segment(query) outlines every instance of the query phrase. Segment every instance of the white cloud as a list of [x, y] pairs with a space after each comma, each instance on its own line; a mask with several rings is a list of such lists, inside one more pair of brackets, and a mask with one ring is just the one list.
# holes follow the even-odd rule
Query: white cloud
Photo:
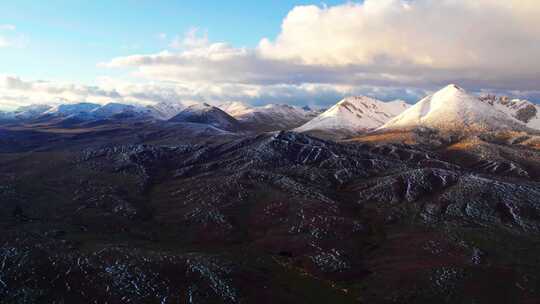
[[49, 104], [68, 103], [84, 101], [89, 101], [101, 103], [105, 103], [117, 99], [123, 97], [114, 90], [105, 90], [96, 86], [91, 86], [72, 84], [55, 83], [43, 81], [27, 81], [15, 76], [5, 75], [0, 75], [0, 108], [14, 108], [21, 105], [45, 103]]
[[16, 26], [9, 24], [0, 24], [0, 48], [24, 48], [28, 44], [28, 40], [25, 36], [21, 34], [16, 32]]
[[201, 30], [196, 27], [192, 27], [185, 33], [183, 37], [179, 36], [175, 37], [170, 44], [170, 47], [174, 49], [193, 49], [205, 47], [209, 46], [208, 33], [204, 30], [200, 36]]
[[0, 48], [3, 48], [11, 46], [11, 44], [5, 37], [1, 36], [0, 37]]
[[387, 65], [407, 67], [422, 67], [428, 69], [479, 69], [486, 70], [495, 69], [519, 71], [525, 67], [529, 71], [540, 66], [536, 61], [532, 68], [530, 59], [522, 57], [537, 54], [540, 49], [540, 31], [535, 18], [529, 18], [540, 14], [540, 2], [532, 0], [368, 0], [362, 3], [352, 3], [326, 8], [314, 6], [300, 6], [293, 9], [283, 21], [281, 32], [275, 40], [263, 39], [258, 46], [264, 57], [295, 60], [308, 64], [318, 64], [339, 66], [348, 65], [376, 65], [386, 69]]
[[457, 82], [475, 90], [482, 88], [531, 90], [539, 81], [540, 61], [534, 59], [540, 52], [540, 30], [534, 17], [540, 15], [540, 2], [532, 0], [367, 0], [362, 3], [350, 3], [334, 6], [299, 6], [291, 10], [283, 22], [281, 32], [273, 41], [264, 37], [256, 48], [236, 48], [224, 43], [210, 43], [206, 35], [198, 36], [196, 30], [192, 30], [182, 39], [176, 39], [173, 45], [179, 51], [116, 58], [104, 65], [111, 67], [133, 67], [135, 76], [178, 82], [213, 82], [255, 84], [291, 84], [314, 83], [433, 88], [451, 82]]
[[0, 31], [4, 31], [2, 30], [8, 31], [12, 31], [16, 30], [16, 26], [11, 24], [0, 24]]
[[167, 33], [158, 33], [156, 36], [157, 39], [160, 40], [166, 40], [168, 36]]
[[0, 109], [12, 109], [22, 105], [45, 103], [46, 104], [73, 103], [85, 101], [103, 104], [110, 102], [116, 102], [140, 104], [151, 104], [161, 102], [183, 103], [187, 104], [201, 102], [207, 102], [215, 105], [230, 101], [241, 101], [259, 105], [267, 103], [283, 103], [299, 105], [327, 106], [348, 95], [369, 95], [389, 100], [404, 97], [413, 100], [427, 93], [422, 90], [413, 90], [405, 88], [395, 88], [363, 86], [312, 84], [276, 84], [272, 85], [205, 83], [187, 83], [183, 84], [173, 83], [154, 82], [136, 83], [108, 77], [100, 77], [95, 86], [37, 81], [28, 81], [14, 76], [0, 75]]

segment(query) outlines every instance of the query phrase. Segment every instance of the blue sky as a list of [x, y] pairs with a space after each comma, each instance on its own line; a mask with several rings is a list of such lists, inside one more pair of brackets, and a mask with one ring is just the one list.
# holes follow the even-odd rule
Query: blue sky
[[[18, 32], [23, 33], [27, 44], [24, 48], [0, 49], [0, 66], [3, 73], [19, 75], [26, 78], [56, 80], [71, 80], [91, 82], [98, 76], [106, 72], [96, 67], [97, 63], [116, 57], [139, 53], [151, 53], [167, 48], [168, 41], [158, 39], [158, 33], [165, 33], [170, 37], [183, 34], [190, 29], [195, 27], [207, 32], [211, 41], [226, 41], [235, 46], [255, 47], [262, 37], [273, 37], [278, 34], [282, 20], [294, 6], [314, 3], [309, 1], [175, 1], [119, 0], [109, 1], [99, 0], [93, 1], [71, 0], [18, 0], [18, 1], [0, 1], [0, 23], [16, 25]], [[327, 5], [337, 4], [344, 1], [325, 1]]]
[[384, 100], [401, 99], [413, 102], [450, 83], [455, 83], [476, 94], [493, 93], [540, 102], [540, 61], [534, 60], [540, 53], [539, 0], [408, 0], [308, 1], [177, 1], [117, 0], [113, 1], [51, 0], [0, 1], [0, 108], [12, 108], [33, 103], [99, 102], [153, 103], [160, 102], [206, 102], [216, 104], [229, 101], [240, 101], [253, 104], [281, 103], [327, 107], [348, 95], [366, 95]]

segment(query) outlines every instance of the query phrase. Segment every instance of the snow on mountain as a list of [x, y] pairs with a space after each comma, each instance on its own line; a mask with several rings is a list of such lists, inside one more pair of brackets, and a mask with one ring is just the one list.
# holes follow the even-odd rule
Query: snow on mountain
[[103, 119], [112, 118], [120, 115], [132, 117], [142, 117], [151, 115], [150, 110], [144, 107], [132, 105], [123, 104], [119, 103], [108, 103], [108, 104], [101, 106], [98, 108], [94, 109], [91, 113], [95, 119]]
[[169, 120], [187, 107], [184, 104], [180, 103], [165, 102], [161, 102], [153, 105], [149, 105], [146, 107], [150, 112], [151, 115], [155, 118], [163, 120]]
[[48, 105], [40, 104], [32, 104], [34, 105], [22, 106], [18, 108], [13, 112], [13, 116], [17, 118], [18, 119], [32, 119], [37, 117], [50, 110], [52, 107]]
[[43, 113], [45, 114], [59, 116], [67, 116], [84, 114], [88, 114], [93, 111], [102, 106], [101, 105], [92, 103], [82, 102], [84, 103], [68, 104], [63, 104], [55, 106]]
[[254, 107], [251, 106], [241, 102], [227, 102], [229, 103], [222, 104], [217, 107], [221, 109], [224, 111], [237, 119], [242, 116], [248, 113], [250, 113], [254, 111]]
[[13, 111], [0, 111], [0, 120], [3, 121], [16, 122], [16, 121], [33, 119], [38, 117], [47, 111], [51, 109], [51, 106], [47, 105], [39, 104], [32, 104], [34, 105], [23, 106], [19, 107]]
[[51, 108], [35, 119], [34, 122], [45, 123], [52, 123], [64, 127], [71, 127], [92, 122], [104, 121], [114, 119], [115, 121], [139, 119], [148, 119], [152, 117], [150, 110], [142, 106], [117, 103], [110, 103], [103, 105], [83, 102], [85, 103], [67, 104], [59, 105]]
[[223, 130], [230, 131], [237, 131], [241, 129], [239, 122], [235, 118], [218, 108], [205, 103], [190, 106], [185, 109], [169, 120], [171, 122], [183, 122], [205, 124], [210, 125]]
[[487, 102], [467, 93], [464, 89], [452, 84], [431, 95], [426, 97], [413, 106], [391, 120], [379, 129], [406, 129], [420, 127], [425, 127], [449, 131], [487, 131], [491, 130], [521, 128], [519, 122], [508, 114], [495, 108]]
[[254, 107], [238, 102], [234, 102], [221, 105], [219, 107], [242, 123], [244, 125], [251, 129], [255, 129], [264, 131], [287, 130], [295, 128], [305, 123], [318, 114], [318, 112], [310, 109], [309, 110], [293, 106], [281, 104], [270, 104], [259, 107]]
[[534, 129], [540, 129], [540, 106], [529, 101], [528, 100], [512, 99], [506, 96], [498, 97], [494, 95], [481, 96], [480, 99], [487, 102], [498, 110], [506, 113], [527, 126], [528, 127]]
[[332, 107], [300, 127], [295, 131], [304, 132], [314, 131], [356, 133], [362, 131], [378, 128], [388, 121], [408, 108], [408, 104], [400, 100], [386, 102], [363, 96], [349, 97], [342, 100]]

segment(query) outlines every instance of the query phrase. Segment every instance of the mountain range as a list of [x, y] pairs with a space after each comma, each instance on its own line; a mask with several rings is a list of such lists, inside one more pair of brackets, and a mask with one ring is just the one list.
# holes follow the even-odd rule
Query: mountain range
[[0, 282], [0, 302], [5, 303], [398, 303], [540, 303], [540, 140], [538, 106], [526, 101], [488, 95], [477, 97], [451, 84], [411, 106], [402, 101], [386, 102], [363, 96], [345, 98], [326, 111], [283, 105], [253, 106], [241, 103], [214, 104], [157, 104], [148, 106], [86, 103], [53, 106], [35, 105], [0, 114]]
[[271, 104], [263, 106], [252, 106], [237, 101], [214, 106], [207, 104], [160, 103], [146, 106], [111, 103], [103, 105], [87, 103], [64, 104], [55, 106], [41, 105], [25, 106], [11, 112], [0, 112], [0, 123], [48, 125], [69, 128], [95, 126], [110, 123], [133, 123], [186, 122], [209, 125], [230, 132], [264, 132], [280, 130], [292, 130], [331, 139], [349, 138], [363, 133], [375, 131], [379, 132], [423, 128], [453, 132], [475, 132], [499, 130], [540, 130], [540, 106], [528, 101], [488, 95], [478, 97], [467, 93], [464, 89], [452, 84], [422, 99], [412, 106], [401, 100], [387, 102], [364, 96], [347, 97], [326, 110], [314, 110], [308, 107], [303, 108], [279, 104]]

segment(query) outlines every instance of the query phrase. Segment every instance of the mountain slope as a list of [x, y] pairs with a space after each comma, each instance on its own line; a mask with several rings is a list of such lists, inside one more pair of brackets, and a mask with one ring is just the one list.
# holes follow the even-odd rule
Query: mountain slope
[[423, 127], [448, 131], [468, 132], [497, 130], [508, 129], [518, 129], [522, 128], [518, 121], [510, 116], [506, 113], [498, 110], [487, 102], [467, 93], [465, 90], [455, 85], [449, 85], [444, 88], [420, 101], [412, 107], [392, 119], [379, 129], [381, 130], [396, 129], [409, 129]]
[[246, 104], [242, 102], [229, 102], [227, 103], [221, 104], [217, 107], [219, 108], [233, 117], [237, 119], [243, 115], [252, 112], [254, 109], [254, 107], [250, 105]]
[[318, 131], [327, 132], [336, 132], [348, 134], [353, 134], [362, 131], [378, 128], [395, 116], [407, 109], [410, 106], [403, 101], [385, 102], [368, 97], [362, 96], [345, 98], [326, 111], [295, 130], [302, 132]]
[[486, 101], [493, 106], [498, 110], [504, 112], [508, 114], [528, 127], [534, 129], [540, 129], [540, 106], [531, 102], [527, 100], [513, 99], [503, 96], [504, 97], [499, 97], [492, 95], [488, 95], [480, 98], [481, 100]]
[[259, 107], [254, 107], [238, 102], [232, 102], [218, 106], [223, 110], [235, 118], [248, 128], [253, 130], [262, 131], [290, 130], [302, 125], [318, 114], [318, 112], [314, 110], [301, 108], [283, 104], [271, 104]]
[[112, 118], [116, 116], [120, 117], [142, 117], [150, 115], [150, 111], [143, 107], [118, 103], [108, 103], [96, 109], [91, 112], [95, 119], [105, 119]]
[[50, 110], [52, 107], [48, 105], [40, 104], [33, 104], [35, 105], [22, 106], [17, 109], [13, 112], [14, 117], [18, 119], [30, 119], [35, 118]]
[[151, 115], [155, 118], [163, 120], [168, 120], [176, 115], [186, 108], [184, 104], [180, 103], [165, 102], [161, 102], [153, 105], [149, 105], [146, 107], [150, 112]]
[[190, 106], [169, 120], [171, 122], [183, 122], [205, 124], [210, 125], [223, 130], [230, 131], [237, 131], [241, 129], [239, 122], [234, 118], [222, 110], [218, 108], [205, 103]]
[[75, 115], [88, 114], [93, 111], [101, 107], [101, 105], [92, 103], [88, 103], [82, 102], [84, 103], [68, 104], [63, 104], [53, 107], [49, 110], [44, 113], [48, 115], [65, 116]]

